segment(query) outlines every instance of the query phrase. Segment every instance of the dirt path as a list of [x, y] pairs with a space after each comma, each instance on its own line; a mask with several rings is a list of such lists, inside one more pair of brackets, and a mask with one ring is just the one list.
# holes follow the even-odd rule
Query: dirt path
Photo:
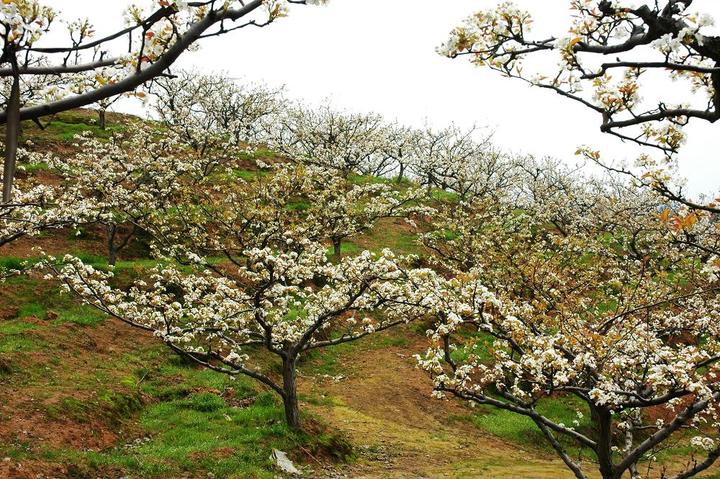
[[[323, 398], [322, 405], [306, 406], [347, 435], [359, 451], [358, 461], [323, 477], [348, 477], [357, 479], [384, 478], [506, 478], [562, 479], [574, 477], [553, 457], [544, 458], [541, 451], [523, 451], [479, 430], [461, 418], [469, 416], [470, 409], [456, 401], [448, 401], [443, 404], [429, 397], [431, 384], [425, 374], [417, 369], [407, 351], [422, 350], [422, 344], [365, 351], [360, 348], [342, 360], [349, 373], [348, 377], [340, 380], [323, 379], [307, 389], [306, 394]], [[308, 377], [304, 382], [309, 385], [313, 380]]]

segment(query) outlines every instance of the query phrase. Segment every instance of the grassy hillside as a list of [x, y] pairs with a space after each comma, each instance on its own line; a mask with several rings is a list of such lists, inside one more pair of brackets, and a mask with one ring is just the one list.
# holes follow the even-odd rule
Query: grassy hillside
[[[416, 366], [412, 355], [426, 348], [424, 324], [408, 326], [314, 354], [300, 364], [300, 390], [306, 427], [304, 433], [292, 433], [284, 424], [281, 404], [274, 395], [246, 378], [235, 379], [200, 368], [171, 353], [152, 336], [105, 317], [60, 293], [56, 284], [34, 275], [13, 278], [0, 285], [0, 478], [277, 478], [269, 457], [273, 447], [287, 452], [308, 477], [395, 478], [572, 478], [540, 440], [534, 425], [511, 415], [450, 402], [442, 405], [430, 398], [431, 382]], [[58, 230], [33, 239], [20, 240], [0, 249], [0, 265], [12, 266], [37, 257], [31, 247], [40, 245], [49, 253], [73, 253], [101, 268], [105, 266], [102, 232], [90, 228], [81, 232]], [[44, 130], [25, 124], [23, 135], [36, 147], [71, 155], [74, 134], [88, 129], [101, 136], [110, 134], [93, 126], [94, 112], [80, 111], [62, 115], [49, 122]], [[392, 248], [401, 253], [421, 253], [415, 241], [418, 233], [399, 220], [384, 220], [370, 233], [343, 244], [348, 255], [363, 249]], [[133, 278], [152, 265], [141, 242], [122, 252], [116, 271], [122, 277]], [[109, 115], [110, 132], [121, 131], [131, 118]], [[252, 178], [252, 158], [248, 158], [248, 170], [238, 173], [242, 178]], [[22, 174], [53, 175], [40, 166]], [[559, 407], [555, 415], [571, 414]], [[720, 478], [717, 472], [705, 476]]]

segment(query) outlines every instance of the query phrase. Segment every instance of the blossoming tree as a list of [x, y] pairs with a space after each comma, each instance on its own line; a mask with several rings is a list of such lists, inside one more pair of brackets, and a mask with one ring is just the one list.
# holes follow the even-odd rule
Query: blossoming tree
[[328, 102], [317, 108], [299, 104], [287, 109], [270, 127], [265, 140], [272, 148], [295, 160], [329, 169], [336, 170], [346, 177], [353, 173], [357, 174], [369, 172], [367, 167], [374, 164], [377, 155], [381, 154], [383, 146], [383, 119], [379, 115], [371, 114], [348, 113], [336, 110]]
[[476, 128], [462, 129], [455, 125], [439, 129], [427, 127], [415, 133], [409, 140], [408, 168], [410, 177], [425, 186], [439, 188], [454, 192], [463, 200], [468, 200], [476, 196], [499, 194], [513, 186], [517, 164], [510, 156], [500, 153], [492, 144], [490, 136], [479, 135]]
[[143, 227], [148, 227], [163, 211], [172, 206], [181, 190], [189, 188], [213, 168], [207, 164], [215, 161], [190, 155], [180, 138], [171, 132], [157, 131], [140, 125], [132, 124], [127, 132], [115, 135], [106, 141], [97, 138], [88, 133], [77, 137], [78, 153], [62, 158], [51, 156], [43, 160], [60, 176], [65, 194], [91, 201], [93, 205], [93, 213], [86, 218], [84, 222], [103, 225], [106, 229], [108, 264], [114, 265], [121, 250], [125, 248]]
[[35, 236], [49, 229], [61, 228], [85, 223], [94, 218], [94, 203], [92, 199], [67, 193], [60, 188], [23, 181], [19, 186], [16, 201], [0, 205], [0, 247], [22, 238]]
[[[655, 454], [662, 450], [685, 446], [694, 451], [682, 468], [663, 471], [663, 477], [690, 478], [711, 467], [720, 456], [720, 333], [719, 325], [720, 289], [717, 260], [683, 240], [703, 233], [690, 224], [673, 231], [664, 226], [654, 207], [662, 204], [650, 194], [615, 181], [609, 187], [592, 181], [546, 182], [556, 174], [538, 176], [521, 209], [515, 202], [478, 201], [437, 216], [438, 229], [424, 239], [443, 267], [452, 271], [452, 277], [437, 289], [433, 299], [426, 300], [436, 324], [429, 332], [433, 346], [418, 361], [433, 377], [436, 392], [521, 415], [531, 420], [577, 479], [592, 477], [578, 449], [592, 456], [601, 477], [611, 479], [649, 477]], [[548, 402], [566, 406], [577, 416], [569, 422], [556, 416]]]
[[384, 166], [386, 170], [380, 173], [386, 174], [392, 172], [397, 172], [396, 181], [400, 183], [407, 178], [411, 163], [413, 159], [413, 153], [416, 149], [416, 143], [419, 137], [419, 132], [411, 128], [395, 123], [384, 126], [383, 131], [384, 142], [382, 148], [382, 156], [386, 163]]
[[314, 238], [331, 242], [335, 259], [339, 260], [341, 256], [342, 242], [348, 238], [367, 232], [373, 228], [380, 219], [395, 218], [403, 218], [412, 223], [411, 217], [428, 212], [428, 208], [420, 205], [426, 195], [422, 189], [410, 188], [401, 193], [387, 184], [350, 185], [344, 178], [325, 171], [311, 168], [310, 173], [314, 178], [315, 185], [306, 193], [307, 208], [305, 218]]
[[[685, 139], [681, 128], [692, 119], [714, 122], [720, 118], [720, 98], [717, 93], [720, 82], [720, 70], [716, 67], [720, 57], [719, 39], [708, 32], [714, 21], [710, 16], [691, 11], [691, 0], [666, 0], [633, 6], [631, 2], [600, 0], [572, 0], [573, 21], [567, 33], [546, 38], [532, 38], [532, 16], [509, 1], [492, 10], [477, 12], [452, 32], [449, 39], [440, 49], [441, 53], [450, 57], [469, 56], [473, 63], [496, 70], [509, 77], [520, 79], [532, 85], [554, 91], [598, 113], [602, 120], [601, 130], [626, 140], [657, 148], [668, 154], [676, 152]], [[686, 98], [673, 99], [668, 91], [659, 99], [643, 93], [641, 81], [652, 76], [653, 71], [678, 81], [682, 80], [688, 91], [698, 91], [691, 104], [685, 104]], [[532, 68], [523, 68], [528, 58], [545, 55], [543, 63], [559, 67], [534, 73]]]
[[[414, 319], [412, 305], [422, 300], [422, 290], [407, 286], [414, 280], [434, 275], [430, 270], [410, 270], [389, 251], [346, 257], [336, 264], [329, 262], [325, 245], [318, 240], [328, 234], [318, 231], [321, 221], [293, 206], [300, 199], [314, 193], [320, 179], [329, 174], [308, 173], [302, 168], [279, 168], [268, 178], [259, 177], [252, 185], [235, 179], [224, 184], [213, 179], [213, 187], [188, 189], [186, 197], [176, 201], [175, 206], [147, 225], [148, 231], [155, 239], [155, 251], [170, 262], [155, 269], [148, 277], [125, 289], [117, 288], [112, 281], [112, 272], [100, 272], [72, 257], [66, 257], [64, 265], [48, 264], [69, 290], [100, 310], [131, 325], [154, 332], [171, 348], [212, 369], [232, 375], [242, 374], [254, 378], [274, 391], [283, 399], [288, 426], [300, 428], [296, 380], [298, 359], [306, 352], [355, 340]], [[281, 377], [274, 376], [275, 366], [260, 358], [268, 354], [278, 359]], [[178, 262], [189, 266], [190, 272], [177, 267]]]
[[205, 75], [193, 72], [180, 71], [171, 78], [164, 77], [157, 80], [153, 86], [155, 92], [153, 109], [165, 126], [174, 132], [199, 154], [228, 155], [235, 153], [247, 143], [256, 142], [268, 121], [272, 121], [281, 111], [283, 105], [282, 90], [269, 88], [259, 85], [238, 84], [223, 74]]
[[[13, 84], [6, 111], [0, 114], [0, 123], [6, 124], [6, 155], [4, 173], [4, 202], [10, 201], [14, 175], [18, 130], [20, 122], [100, 102], [134, 90], [140, 86], [164, 74], [182, 54], [202, 39], [220, 35], [249, 26], [262, 27], [287, 14], [289, 4], [322, 4], [325, 0], [255, 0], [247, 2], [235, 0], [188, 1], [182, 0], [153, 0], [144, 7], [133, 5], [126, 12], [126, 25], [115, 32], [100, 38], [94, 38], [95, 32], [89, 22], [82, 21], [70, 23], [70, 37], [66, 45], [43, 45], [43, 37], [57, 22], [58, 13], [36, 0], [14, 0], [0, 3], [0, 38], [4, 44], [0, 61], [0, 76], [12, 78]], [[84, 90], [24, 108], [20, 107], [20, 77], [34, 75], [72, 76], [84, 72], [106, 72], [108, 68], [118, 71], [117, 81], [96, 84], [84, 82]]]
[[[31, 177], [19, 181], [15, 201], [0, 204], [0, 252], [5, 245], [23, 238], [34, 237], [50, 230], [80, 226], [95, 222], [97, 215], [96, 202], [75, 189], [67, 189], [60, 185], [39, 183]], [[28, 164], [49, 161], [49, 156], [19, 148], [18, 153], [19, 158]], [[8, 271], [0, 268], [0, 279], [17, 271]]]

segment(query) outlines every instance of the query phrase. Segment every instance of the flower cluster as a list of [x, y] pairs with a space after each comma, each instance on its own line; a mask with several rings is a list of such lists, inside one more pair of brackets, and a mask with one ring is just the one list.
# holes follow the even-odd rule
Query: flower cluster
[[[75, 226], [93, 222], [96, 217], [95, 201], [75, 190], [67, 190], [60, 186], [40, 184], [29, 180], [20, 182], [12, 202], [0, 205], [0, 247], [20, 238], [36, 236], [47, 230]], [[51, 161], [51, 156], [20, 149], [18, 153], [21, 161], [30, 164]]]
[[0, 35], [5, 45], [12, 44], [17, 48], [32, 46], [49, 28], [55, 16], [55, 12], [50, 8], [39, 4], [38, 0], [14, 0], [0, 2]]

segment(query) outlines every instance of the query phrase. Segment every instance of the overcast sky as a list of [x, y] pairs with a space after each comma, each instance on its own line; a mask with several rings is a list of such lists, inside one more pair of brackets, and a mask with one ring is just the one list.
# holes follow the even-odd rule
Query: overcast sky
[[[631, 160], [637, 156], [637, 149], [599, 132], [599, 118], [584, 108], [552, 93], [533, 88], [472, 65], [463, 59], [451, 60], [435, 54], [435, 48], [445, 40], [450, 29], [474, 11], [496, 5], [500, 0], [332, 0], [327, 7], [295, 6], [289, 16], [263, 29], [243, 30], [214, 39], [203, 40], [199, 51], [185, 54], [179, 65], [206, 71], [225, 71], [241, 81], [263, 82], [273, 86], [285, 85], [291, 97], [317, 103], [327, 98], [340, 108], [357, 111], [375, 111], [390, 119], [417, 126], [427, 123], [440, 126], [453, 122], [467, 127], [474, 124], [495, 130], [495, 142], [506, 149], [541, 156], [547, 155], [575, 162], [574, 153], [578, 145], [587, 144], [604, 151], [604, 157]], [[688, 177], [691, 191], [717, 192], [720, 188], [720, 126], [696, 122], [686, 129], [690, 139], [681, 154], [682, 173]], [[48, 3], [61, 12], [63, 18], [89, 17], [100, 34], [113, 31], [122, 24], [122, 13], [130, 0], [53, 0]], [[533, 12], [537, 34], [566, 32], [569, 20], [568, 0], [517, 0], [516, 3]], [[716, 0], [695, 1], [694, 7], [720, 20], [720, 3]], [[139, 5], [151, 0], [135, 0]]]

